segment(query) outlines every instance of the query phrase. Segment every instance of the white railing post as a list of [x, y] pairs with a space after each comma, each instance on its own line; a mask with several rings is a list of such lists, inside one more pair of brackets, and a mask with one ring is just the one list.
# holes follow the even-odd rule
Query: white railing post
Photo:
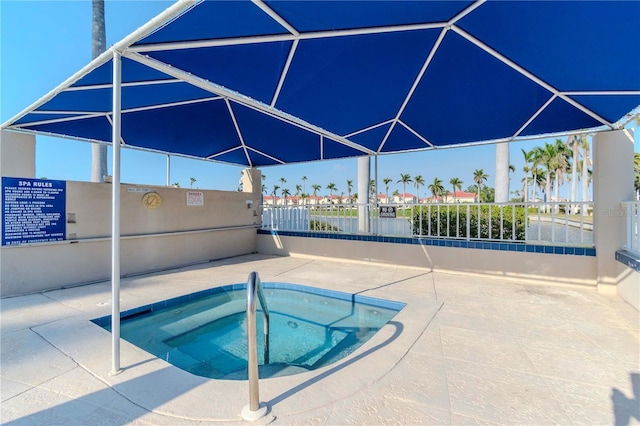
[[466, 215], [466, 231], [467, 241], [470, 241], [471, 237], [470, 232], [471, 229], [470, 224], [470, 206], [471, 205], [467, 204]]

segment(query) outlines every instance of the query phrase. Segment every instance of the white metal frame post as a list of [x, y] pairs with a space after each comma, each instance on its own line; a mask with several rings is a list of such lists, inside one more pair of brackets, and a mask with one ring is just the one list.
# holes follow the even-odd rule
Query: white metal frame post
[[368, 210], [369, 202], [370, 174], [370, 156], [364, 156], [362, 157], [357, 157], [357, 172], [358, 204], [358, 232], [363, 233], [369, 233], [369, 208]]
[[112, 181], [112, 368], [110, 374], [117, 374], [121, 371], [120, 364], [120, 151], [121, 129], [121, 54], [114, 48], [113, 55], [113, 106], [112, 129], [112, 168], [113, 172]]
[[168, 153], [167, 157], [166, 166], [166, 185], [167, 187], [171, 186], [170, 180], [171, 164], [171, 157]]

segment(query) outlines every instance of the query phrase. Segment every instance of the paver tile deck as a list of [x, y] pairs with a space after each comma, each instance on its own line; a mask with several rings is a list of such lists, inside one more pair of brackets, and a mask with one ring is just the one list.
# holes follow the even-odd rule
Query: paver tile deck
[[[640, 314], [623, 300], [601, 294], [592, 289], [525, 284], [514, 280], [441, 274], [423, 269], [305, 257], [274, 257], [255, 254], [121, 280], [121, 310], [221, 285], [245, 282], [250, 271], [258, 271], [263, 282], [288, 282], [401, 301], [408, 305], [368, 342], [350, 356], [327, 367], [298, 375], [267, 379], [260, 381], [260, 397], [271, 409], [257, 424], [331, 425], [360, 424], [640, 424]], [[121, 374], [111, 376], [111, 334], [91, 323], [90, 319], [110, 314], [111, 299], [109, 282], [0, 299], [0, 422], [13, 425], [67, 424], [72, 425], [118, 424], [162, 425], [245, 424], [240, 411], [248, 402], [247, 382], [214, 380], [189, 374], [121, 340]]]

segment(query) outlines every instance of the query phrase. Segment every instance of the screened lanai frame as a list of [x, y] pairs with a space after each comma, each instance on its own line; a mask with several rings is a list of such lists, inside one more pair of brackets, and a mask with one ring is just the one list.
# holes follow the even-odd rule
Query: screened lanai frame
[[[504, 13], [504, 28], [517, 36], [523, 9], [534, 15], [540, 9], [561, 13], [554, 2], [540, 2], [533, 10], [524, 2], [405, 2], [406, 14], [392, 2], [281, 2], [270, 0], [225, 3], [182, 0], [115, 45], [35, 103], [2, 125], [3, 129], [104, 143], [113, 145], [112, 313], [113, 323], [113, 371], [119, 371], [119, 219], [120, 147], [125, 147], [251, 167], [415, 151], [554, 136], [623, 128], [637, 113], [640, 102], [640, 77], [629, 76], [629, 71], [640, 70], [638, 59], [609, 53], [620, 53], [620, 43], [627, 42], [629, 52], [640, 51], [640, 11], [634, 2], [567, 2], [574, 14], [586, 10], [599, 19], [629, 20], [629, 27], [605, 21], [604, 28], [597, 28], [607, 37], [593, 53], [608, 71], [605, 87], [591, 87], [594, 74], [562, 76], [545, 67], [545, 56], [537, 57], [536, 41], [524, 34], [521, 41], [532, 43], [524, 58], [509, 45], [510, 38], [494, 34], [483, 13]], [[173, 117], [175, 112], [216, 105], [208, 110], [229, 138], [197, 151], [175, 141], [152, 144], [137, 140], [152, 133], [128, 134], [139, 120], [127, 123], [127, 118], [166, 111]], [[180, 53], [204, 54], [207, 60], [225, 58], [226, 52], [256, 47], [275, 48], [275, 55], [263, 57], [278, 69], [265, 94], [248, 79], [234, 81], [227, 75], [192, 72]], [[333, 93], [337, 112], [331, 115], [323, 91], [332, 87], [303, 83], [301, 59], [321, 54], [324, 48], [346, 63], [348, 58], [339, 55], [343, 40], [354, 44], [353, 52], [370, 52], [363, 60], [378, 66], [367, 69], [342, 70], [340, 60], [328, 67], [328, 74], [348, 80], [341, 89], [347, 92], [355, 85], [354, 100], [339, 92]], [[509, 116], [516, 99], [509, 91], [500, 92], [505, 98], [501, 105], [481, 104], [476, 109], [489, 111], [480, 121], [465, 114], [466, 101], [491, 97], [476, 82], [460, 81], [460, 86], [448, 85], [458, 70], [456, 59], [471, 56], [479, 60], [487, 85], [511, 84], [514, 92], [523, 92], [525, 100], [536, 99], [514, 118]], [[238, 14], [225, 34], [201, 35], [212, 28], [192, 24], [209, 11], [225, 14], [228, 9]], [[134, 91], [172, 90], [178, 87], [192, 95], [181, 95], [156, 104], [131, 103], [127, 93]], [[406, 49], [410, 63], [391, 69], [394, 61], [374, 58], [375, 47], [382, 47], [390, 58], [396, 50]], [[225, 62], [223, 67], [240, 74], [252, 62], [238, 54], [240, 65]], [[204, 126], [200, 136], [207, 135], [206, 120], [195, 120], [181, 130]], [[133, 66], [146, 78], [128, 78], [126, 69]], [[386, 73], [404, 77], [403, 84], [381, 78]], [[356, 112], [344, 118], [339, 115], [342, 103]], [[534, 56], [533, 72], [525, 65], [527, 55]], [[428, 77], [435, 72], [441, 79], [429, 86]], [[372, 95], [373, 91], [388, 94], [392, 101]], [[94, 95], [98, 106], [81, 104]], [[488, 131], [483, 127], [499, 126], [510, 119], [509, 125]], [[433, 13], [440, 18], [414, 22]], [[162, 120], [157, 120], [146, 132], [159, 128]], [[409, 51], [415, 45], [426, 46], [417, 53]], [[579, 57], [583, 48], [565, 55]], [[358, 85], [370, 75], [368, 87]], [[162, 134], [153, 134], [151, 138], [162, 142]], [[568, 84], [573, 77], [584, 86]], [[290, 89], [291, 81], [304, 89]], [[105, 103], [105, 93], [111, 92], [111, 99]], [[563, 115], [560, 125], [554, 117]], [[449, 114], [438, 115], [445, 108]], [[425, 103], [433, 97], [433, 105]]]

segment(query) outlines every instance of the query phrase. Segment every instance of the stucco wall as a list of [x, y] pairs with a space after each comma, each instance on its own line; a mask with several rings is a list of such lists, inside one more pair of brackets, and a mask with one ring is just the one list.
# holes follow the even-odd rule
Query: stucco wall
[[620, 277], [617, 287], [617, 294], [624, 300], [638, 310], [640, 310], [640, 273], [628, 267], [625, 267], [623, 272]]
[[308, 255], [428, 268], [436, 271], [469, 275], [488, 275], [496, 277], [508, 277], [531, 282], [595, 286], [597, 276], [595, 256], [561, 255], [461, 248], [343, 240], [296, 237], [273, 235], [258, 235], [257, 244], [258, 252], [266, 254], [281, 255]]
[[[204, 206], [187, 206], [186, 193], [189, 189], [132, 185], [122, 184], [121, 192], [121, 273], [126, 275], [146, 272], [255, 252], [256, 248], [256, 226], [260, 220], [258, 213], [259, 193], [203, 190]], [[1, 270], [0, 281], [1, 297], [109, 279], [111, 272], [111, 199], [112, 185], [83, 182], [67, 182], [66, 208], [68, 221], [66, 232], [68, 240], [63, 242], [6, 247], [2, 247], [0, 259]], [[146, 190], [157, 192], [163, 199], [158, 209], [148, 209], [141, 203]], [[252, 207], [248, 207], [247, 201], [252, 201]]]
[[0, 133], [0, 175], [14, 177], [31, 178], [35, 178], [35, 150], [36, 143], [34, 135], [11, 132], [2, 130]]
[[596, 134], [593, 139], [593, 173], [594, 219], [594, 240], [598, 256], [598, 284], [600, 291], [606, 291], [615, 294], [617, 286], [625, 275], [625, 266], [615, 260], [615, 252], [626, 245], [627, 221], [626, 213], [620, 202], [634, 199], [634, 168], [633, 164], [634, 152], [633, 138], [625, 131], [607, 131]]

